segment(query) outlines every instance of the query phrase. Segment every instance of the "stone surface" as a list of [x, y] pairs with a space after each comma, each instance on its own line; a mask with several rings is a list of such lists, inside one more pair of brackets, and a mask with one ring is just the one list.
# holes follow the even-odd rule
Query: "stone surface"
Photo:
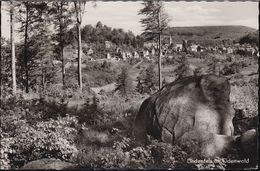
[[142, 144], [147, 144], [147, 134], [165, 142], [178, 143], [186, 147], [207, 157], [211, 157], [223, 155], [234, 143], [236, 137], [233, 136], [234, 130], [232, 120], [234, 116], [235, 112], [230, 102], [230, 84], [226, 78], [214, 75], [205, 75], [201, 76], [193, 76], [184, 78], [171, 83], [165, 86], [159, 91], [151, 96], [143, 102], [137, 115], [134, 125], [134, 134], [137, 141]]
[[60, 170], [69, 169], [74, 167], [74, 164], [67, 162], [62, 161], [57, 159], [42, 159], [38, 160], [32, 161], [26, 164], [22, 167], [20, 168], [23, 170], [54, 170]]

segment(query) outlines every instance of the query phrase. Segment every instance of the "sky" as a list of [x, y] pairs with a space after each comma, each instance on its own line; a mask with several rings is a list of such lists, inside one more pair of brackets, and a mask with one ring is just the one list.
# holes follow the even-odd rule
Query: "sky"
[[[165, 11], [167, 12], [171, 19], [169, 26], [173, 27], [180, 26], [198, 26], [221, 25], [240, 25], [247, 26], [258, 29], [258, 2], [227, 2], [229, 1], [221, 2], [186, 2], [182, 1], [176, 2], [173, 1], [169, 2], [165, 2]], [[98, 1], [95, 6], [91, 1], [86, 4], [86, 11], [84, 16], [82, 24], [83, 26], [87, 24], [95, 25], [99, 21], [108, 26], [114, 28], [121, 28], [126, 31], [130, 30], [135, 34], [141, 34], [143, 29], [140, 20], [143, 16], [138, 15], [138, 11], [143, 7], [141, 1], [115, 2], [114, 1], [108, 2]], [[3, 10], [2, 21], [2, 32], [4, 37], [9, 37], [9, 17], [7, 11]]]

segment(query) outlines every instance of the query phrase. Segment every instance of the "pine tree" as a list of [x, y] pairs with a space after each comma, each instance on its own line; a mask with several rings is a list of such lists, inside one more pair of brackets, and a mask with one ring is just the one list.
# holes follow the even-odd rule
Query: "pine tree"
[[16, 7], [19, 11], [19, 14], [17, 18], [21, 25], [19, 32], [23, 34], [24, 38], [24, 42], [22, 48], [23, 49], [20, 53], [21, 58], [19, 60], [21, 66], [21, 73], [23, 73], [22, 79], [24, 79], [24, 84], [26, 93], [28, 93], [30, 88], [37, 88], [38, 85], [40, 85], [41, 95], [44, 95], [45, 87], [47, 76], [53, 70], [49, 67], [52, 65], [53, 56], [52, 51], [53, 53], [52, 45], [50, 27], [51, 22], [50, 7], [50, 3], [46, 2], [41, 2], [27, 1], [25, 2], [17, 2]]
[[150, 94], [156, 90], [156, 86], [158, 82], [157, 75], [154, 69], [154, 65], [150, 65], [145, 71], [140, 73], [137, 79], [138, 83], [136, 88], [139, 93], [144, 94], [142, 93], [146, 93]]
[[176, 80], [179, 79], [180, 79], [188, 75], [189, 69], [189, 65], [185, 55], [181, 56], [177, 61], [179, 66], [175, 69], [176, 75], [177, 76]]
[[161, 38], [162, 33], [168, 26], [168, 24], [170, 20], [168, 15], [167, 14], [164, 10], [164, 6], [162, 1], [160, 0], [146, 0], [142, 3], [145, 7], [139, 11], [139, 15], [143, 15], [146, 17], [142, 19], [141, 18], [141, 22], [144, 28], [145, 28], [143, 34], [145, 36], [146, 40], [150, 40], [153, 39], [157, 40], [158, 44], [159, 53], [158, 54], [158, 66], [159, 86], [159, 90], [162, 86], [162, 82], [161, 65], [161, 53], [162, 55]]
[[154, 69], [154, 65], [150, 65], [146, 70], [146, 75], [144, 81], [146, 92], [150, 94], [151, 93], [156, 90], [157, 79], [156, 78], [156, 73]]
[[120, 74], [119, 73], [118, 78], [116, 83], [116, 87], [115, 91], [118, 91], [122, 96], [127, 97], [133, 93], [133, 84], [128, 72], [128, 69], [125, 67], [123, 67]]
[[68, 28], [72, 23], [71, 15], [71, 11], [69, 7], [69, 3], [68, 2], [60, 1], [58, 2], [53, 2], [52, 5], [51, 12], [52, 10], [54, 20], [53, 20], [55, 28], [57, 31], [56, 41], [59, 43], [57, 49], [58, 50], [56, 50], [60, 60], [62, 61], [62, 81], [63, 87], [65, 84], [65, 61], [63, 53], [65, 45], [69, 43], [65, 38], [65, 33], [68, 32]]

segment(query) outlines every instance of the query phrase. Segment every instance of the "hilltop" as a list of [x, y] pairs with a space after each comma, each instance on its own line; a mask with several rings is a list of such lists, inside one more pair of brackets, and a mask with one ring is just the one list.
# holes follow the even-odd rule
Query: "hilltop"
[[255, 32], [256, 32], [256, 29], [244, 26], [234, 26], [231, 25], [227, 26], [203, 26], [183, 27], [172, 27], [168, 29], [165, 33], [166, 34], [171, 34], [172, 36], [173, 41], [177, 42], [181, 42], [183, 39], [190, 40], [198, 42], [207, 42], [216, 43], [220, 42], [224, 40], [236, 41], [240, 39], [242, 37], [250, 33]]

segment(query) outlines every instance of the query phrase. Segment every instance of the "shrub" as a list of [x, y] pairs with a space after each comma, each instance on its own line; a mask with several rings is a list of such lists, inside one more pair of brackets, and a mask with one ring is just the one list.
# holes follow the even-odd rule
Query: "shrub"
[[221, 73], [223, 75], [228, 75], [235, 74], [240, 72], [241, 64], [236, 62], [233, 63], [229, 65], [230, 64], [225, 64], [223, 69]]
[[138, 92], [142, 94], [146, 93], [151, 94], [156, 90], [156, 86], [158, 83], [157, 75], [154, 69], [154, 65], [149, 65], [145, 71], [140, 73], [137, 79], [138, 83], [136, 88]]
[[123, 67], [120, 74], [118, 76], [116, 84], [116, 88], [115, 91], [118, 91], [120, 95], [122, 95], [124, 97], [129, 97], [133, 92], [133, 84], [131, 79], [129, 73], [128, 69], [125, 67]]
[[21, 166], [25, 163], [29, 161], [44, 158], [48, 158], [52, 157], [57, 158], [64, 160], [70, 160], [74, 157], [77, 152], [77, 150], [73, 144], [75, 140], [75, 136], [77, 133], [77, 129], [75, 128], [77, 124], [77, 119], [74, 117], [70, 117], [68, 116], [63, 118], [59, 117], [55, 120], [51, 119], [48, 121], [43, 122], [39, 122], [41, 119], [41, 117], [35, 118], [34, 122], [26, 120], [32, 117], [34, 112], [33, 110], [26, 109], [26, 105], [22, 105], [25, 109], [17, 107], [12, 110], [4, 109], [8, 115], [1, 115], [1, 121], [3, 118], [3, 125], [1, 122], [1, 155], [0, 162], [4, 165], [0, 165], [4, 168], [16, 168]]

